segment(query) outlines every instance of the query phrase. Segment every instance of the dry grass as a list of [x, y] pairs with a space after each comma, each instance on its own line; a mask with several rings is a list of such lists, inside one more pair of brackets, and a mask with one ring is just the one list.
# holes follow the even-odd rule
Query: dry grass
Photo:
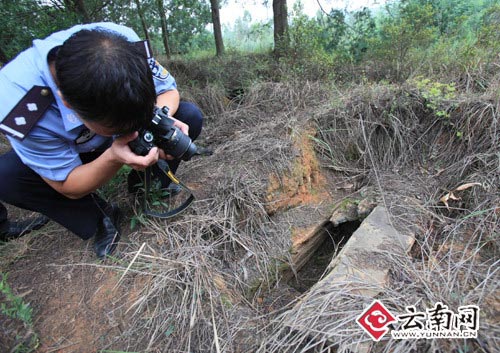
[[[313, 115], [318, 125], [317, 144], [326, 166], [350, 180], [354, 178], [376, 186], [395, 226], [403, 232], [415, 235], [417, 244], [409, 257], [396, 257], [388, 252], [384, 259], [392, 264], [390, 282], [378, 297], [394, 312], [403, 312], [405, 305], [416, 305], [423, 309], [440, 300], [454, 309], [461, 305], [479, 304], [482, 311], [478, 340], [384, 341], [373, 346], [373, 351], [394, 352], [460, 352], [473, 351], [492, 352], [498, 349], [498, 285], [499, 165], [498, 96], [461, 96], [444, 104], [451, 117], [444, 119], [436, 117], [415, 88], [408, 86], [366, 86], [347, 91], [344, 96], [333, 94], [337, 99], [327, 101], [323, 88], [313, 85], [264, 84], [248, 92], [244, 101], [223, 107], [215, 105], [213, 115], [208, 114], [208, 134], [200, 141], [214, 149], [214, 156], [188, 162], [179, 176], [192, 183], [201, 197], [186, 214], [168, 222], [149, 220], [144, 228], [131, 235], [130, 250], [121, 269], [128, 272], [124, 281], [143, 278], [145, 285], [138, 299], [128, 310], [134, 317], [123, 337], [129, 337], [129, 349], [177, 352], [331, 352], [370, 342], [354, 320], [373, 299], [359, 295], [358, 289], [366, 287], [363, 283], [338, 284], [336, 289], [315, 288], [278, 312], [262, 315], [255, 298], [265, 295], [270, 286], [278, 280], [281, 266], [289, 262], [290, 233], [265, 212], [264, 196], [269, 173], [286, 171], [295, 153], [290, 139]], [[464, 182], [478, 182], [482, 185], [458, 193], [462, 199], [446, 208], [438, 199]]]
[[[493, 352], [499, 349], [499, 331], [496, 319], [499, 313], [498, 290], [499, 241], [500, 163], [499, 97], [489, 93], [479, 96], [462, 96], [444, 104], [451, 117], [442, 120], [425, 107], [425, 101], [413, 87], [372, 86], [360, 88], [343, 97], [341, 103], [317, 116], [319, 131], [318, 148], [325, 157], [325, 166], [345, 174], [345, 178], [362, 178], [364, 182], [378, 186], [380, 195], [391, 214], [393, 224], [403, 232], [415, 235], [417, 242], [411, 257], [395, 257], [388, 252], [385, 259], [392, 264], [391, 282], [378, 297], [392, 312], [401, 313], [407, 305], [415, 305], [420, 309], [430, 308], [439, 300], [455, 310], [458, 306], [476, 304], [482, 309], [479, 336], [476, 340], [412, 340], [405, 341], [385, 340], [372, 346], [372, 351], [391, 352]], [[261, 352], [325, 352], [342, 351], [371, 342], [356, 324], [355, 319], [373, 300], [357, 294], [363, 283], [351, 284], [324, 292], [322, 288], [313, 289], [300, 300], [300, 304], [276, 318], [266, 331], [266, 338], [261, 346]], [[452, 202], [449, 208], [439, 202], [440, 196], [467, 182], [477, 182], [481, 185], [456, 193], [462, 199]], [[462, 138], [457, 137], [456, 131], [462, 132]]]
[[[282, 173], [290, 167], [294, 159], [293, 136], [309, 118], [301, 112], [310, 101], [317, 100], [321, 91], [318, 85], [305, 85], [301, 88], [291, 84], [263, 84], [246, 93], [244, 101], [230, 102], [226, 108], [215, 104], [204, 104], [205, 109], [214, 108], [207, 116], [205, 132], [199, 144], [208, 146], [214, 150], [214, 156], [195, 159], [183, 165], [177, 175], [195, 190], [197, 200], [185, 213], [168, 221], [148, 219], [142, 228], [129, 235], [129, 251], [115, 268], [124, 272], [122, 286], [133, 281], [145, 284], [136, 301], [127, 309], [132, 318], [123, 337], [129, 337], [126, 346], [131, 350], [181, 352], [247, 352], [255, 350], [262, 338], [256, 335], [256, 328], [264, 326], [267, 321], [261, 314], [256, 298], [266, 293], [270, 286], [275, 284], [282, 265], [290, 262], [288, 250], [291, 244], [289, 229], [276, 224], [266, 211], [265, 196], [270, 173]], [[191, 93], [191, 98], [202, 97], [200, 93]], [[215, 92], [207, 86], [207, 93]]]

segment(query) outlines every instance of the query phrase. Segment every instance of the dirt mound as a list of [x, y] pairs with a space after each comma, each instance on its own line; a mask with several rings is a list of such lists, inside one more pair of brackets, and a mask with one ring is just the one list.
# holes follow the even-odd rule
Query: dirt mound
[[[500, 200], [498, 162], [500, 139], [498, 124], [499, 101], [497, 95], [486, 94], [478, 96], [456, 95], [453, 99], [430, 102], [424, 88], [409, 85], [399, 86], [361, 86], [344, 97], [335, 107], [317, 116], [319, 149], [328, 161], [328, 167], [352, 178], [377, 187], [379, 202], [390, 211], [392, 223], [403, 233], [416, 237], [416, 243], [412, 251], [413, 257], [396, 256], [389, 250], [377, 260], [391, 264], [392, 269], [387, 283], [377, 297], [389, 306], [391, 312], [405, 312], [405, 306], [431, 307], [439, 300], [455, 309], [462, 305], [479, 305], [483, 313], [481, 338], [461, 343], [456, 340], [401, 341], [388, 339], [380, 343], [370, 343], [355, 321], [357, 315], [372, 303], [373, 296], [359, 296], [359, 287], [339, 282], [336, 287], [317, 287], [303, 296], [299, 305], [277, 317], [269, 329], [269, 333], [259, 351], [266, 352], [320, 352], [336, 349], [343, 351], [403, 352], [432, 350], [442, 352], [466, 349], [473, 351], [494, 351], [498, 349], [493, 318], [498, 315], [497, 285], [498, 275], [494, 269], [498, 261], [498, 239], [494, 239], [500, 226], [498, 204]], [[364, 269], [362, 264], [366, 259], [360, 259], [359, 268]]]

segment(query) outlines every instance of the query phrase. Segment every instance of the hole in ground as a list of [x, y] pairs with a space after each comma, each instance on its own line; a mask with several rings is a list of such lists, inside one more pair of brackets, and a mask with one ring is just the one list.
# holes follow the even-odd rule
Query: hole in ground
[[325, 271], [332, 260], [347, 242], [356, 229], [360, 226], [361, 221], [355, 221], [347, 222], [335, 227], [331, 222], [327, 222], [315, 236], [324, 238], [324, 240], [319, 242], [318, 246], [310, 258], [288, 282], [288, 285], [292, 287], [301, 293], [305, 292], [321, 279]]
[[245, 89], [240, 87], [236, 87], [236, 88], [229, 89], [227, 93], [227, 98], [228, 98], [232, 101], [239, 104], [243, 102], [245, 93]]

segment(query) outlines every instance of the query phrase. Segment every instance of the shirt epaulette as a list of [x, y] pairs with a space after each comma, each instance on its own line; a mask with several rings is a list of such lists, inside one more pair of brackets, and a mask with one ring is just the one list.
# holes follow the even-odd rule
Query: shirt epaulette
[[147, 59], [149, 59], [153, 57], [153, 56], [150, 44], [148, 40], [143, 40], [141, 41], [137, 41], [133, 43], [139, 50], [143, 52]]
[[0, 125], [0, 130], [7, 134], [22, 141], [54, 101], [54, 96], [50, 88], [45, 86], [33, 86], [6, 116]]

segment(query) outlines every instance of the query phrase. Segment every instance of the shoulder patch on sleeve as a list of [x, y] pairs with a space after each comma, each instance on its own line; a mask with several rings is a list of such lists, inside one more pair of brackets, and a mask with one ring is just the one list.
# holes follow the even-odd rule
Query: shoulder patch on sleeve
[[154, 77], [160, 80], [165, 81], [170, 75], [168, 71], [156, 60], [153, 58], [149, 58], [148, 61], [150, 67]]

